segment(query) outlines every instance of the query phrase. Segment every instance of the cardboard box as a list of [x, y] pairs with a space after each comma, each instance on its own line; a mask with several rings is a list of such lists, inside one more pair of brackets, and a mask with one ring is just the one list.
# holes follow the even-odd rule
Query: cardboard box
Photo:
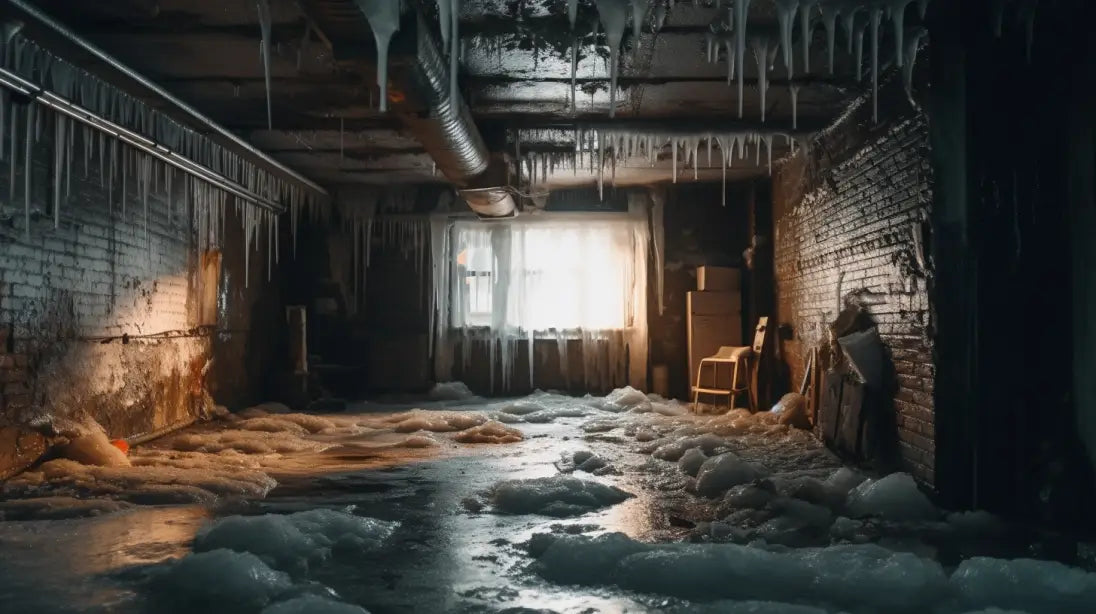
[[695, 315], [741, 314], [741, 296], [738, 292], [722, 291], [718, 292], [710, 291], [695, 291], [687, 293], [687, 313]]
[[701, 266], [697, 268], [697, 289], [700, 291], [740, 291], [741, 287], [740, 274], [740, 270], [736, 268], [725, 267]]

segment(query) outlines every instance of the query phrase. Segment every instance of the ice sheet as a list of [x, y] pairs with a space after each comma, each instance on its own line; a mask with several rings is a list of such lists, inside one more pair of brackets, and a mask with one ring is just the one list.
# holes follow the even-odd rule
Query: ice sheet
[[496, 485], [488, 495], [496, 512], [508, 514], [535, 514], [560, 517], [575, 516], [623, 502], [630, 494], [614, 486], [568, 476], [557, 475], [551, 477], [503, 481]]

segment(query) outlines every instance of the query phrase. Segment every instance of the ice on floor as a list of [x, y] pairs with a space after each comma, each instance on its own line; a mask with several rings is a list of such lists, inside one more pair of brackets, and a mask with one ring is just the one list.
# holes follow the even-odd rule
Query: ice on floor
[[215, 456], [201, 463], [189, 457], [190, 467], [182, 468], [168, 464], [138, 465], [136, 461], [132, 467], [104, 467], [83, 465], [67, 459], [57, 459], [45, 463], [36, 469], [16, 476], [4, 483], [0, 492], [5, 497], [16, 498], [64, 496], [73, 497], [106, 497], [129, 502], [150, 504], [185, 503], [209, 503], [220, 497], [263, 497], [276, 486], [276, 481], [264, 472], [233, 466], [227, 458], [222, 464]]
[[231, 450], [245, 454], [263, 455], [296, 453], [310, 451], [318, 451], [328, 448], [331, 444], [316, 441], [304, 438], [293, 432], [283, 430], [278, 432], [243, 430], [233, 428], [209, 432], [180, 434], [170, 439], [167, 445], [178, 451], [195, 451], [209, 453], [218, 453]]
[[253, 554], [271, 567], [295, 573], [306, 573], [310, 565], [327, 559], [335, 552], [355, 553], [374, 550], [382, 546], [397, 528], [398, 523], [357, 516], [329, 509], [317, 509], [291, 514], [268, 514], [257, 516], [232, 516], [220, 519], [202, 530], [195, 536], [194, 547], [196, 552], [223, 550]]
[[278, 596], [291, 589], [293, 585], [287, 574], [270, 568], [258, 557], [249, 553], [220, 549], [190, 555], [162, 566], [151, 579], [154, 598], [176, 608], [184, 604], [193, 608], [218, 612], [251, 612], [258, 611]]
[[643, 544], [616, 533], [592, 538], [584, 536], [539, 536], [531, 542], [530, 552], [537, 559], [536, 572], [552, 581], [593, 585], [615, 585], [639, 592], [698, 600], [726, 599], [829, 604], [854, 611], [877, 612], [923, 612], [932, 610], [949, 592], [948, 580], [939, 564], [908, 553], [898, 553], [873, 545], [849, 545], [776, 551], [732, 544]]
[[811, 606], [765, 601], [716, 601], [711, 603], [699, 604], [690, 604], [686, 606], [675, 607], [664, 610], [667, 614], [827, 614], [826, 610]]
[[708, 459], [701, 448], [691, 448], [684, 453], [678, 461], [678, 466], [682, 473], [691, 477], [696, 477], [702, 466]]
[[647, 395], [629, 386], [615, 390], [601, 400], [598, 404], [600, 408], [606, 411], [615, 412], [634, 411], [638, 413], [651, 412], [651, 402]]
[[679, 461], [686, 451], [695, 448], [699, 449], [709, 457], [728, 450], [727, 440], [713, 434], [707, 433], [699, 436], [686, 436], [673, 441], [663, 442], [653, 450], [652, 456], [659, 459], [674, 462]]
[[597, 413], [598, 408], [591, 405], [589, 399], [581, 399], [542, 391], [538, 391], [528, 396], [517, 400], [503, 402], [494, 406], [496, 420], [507, 422], [523, 422], [541, 424], [555, 422], [558, 418], [585, 417]]
[[294, 411], [283, 403], [275, 402], [265, 402], [258, 405], [252, 406], [238, 412], [234, 415], [241, 418], [250, 418], [261, 417], [269, 415], [275, 415], [289, 414]]
[[745, 461], [735, 454], [728, 452], [708, 459], [701, 466], [696, 477], [696, 490], [699, 495], [710, 497], [719, 496], [735, 486], [752, 482], [766, 475], [767, 471], [763, 468]]
[[95, 516], [122, 511], [134, 507], [130, 503], [108, 499], [88, 499], [65, 496], [47, 496], [25, 499], [13, 499], [0, 502], [0, 520], [54, 520]]
[[337, 601], [316, 595], [309, 594], [272, 604], [263, 609], [261, 614], [369, 614], [368, 611], [358, 606]]
[[905, 473], [895, 473], [876, 480], [867, 480], [849, 492], [846, 504], [848, 511], [855, 517], [875, 516], [894, 521], [915, 521], [934, 520], [940, 517], [939, 511], [920, 490], [911, 476]]
[[112, 444], [106, 434], [98, 424], [93, 421], [83, 428], [81, 432], [71, 437], [68, 443], [58, 447], [58, 451], [61, 457], [86, 465], [113, 467], [123, 467], [131, 465], [130, 461], [122, 450]]
[[524, 440], [521, 431], [507, 426], [497, 421], [491, 420], [464, 430], [454, 435], [453, 439], [459, 443], [482, 444], [503, 444], [514, 443]]
[[463, 431], [483, 424], [488, 421], [487, 417], [480, 413], [413, 410], [414, 411], [398, 414], [392, 418], [395, 422], [393, 427], [396, 432], [407, 433], [418, 431], [441, 432], [448, 432]]
[[333, 421], [319, 416], [297, 413], [287, 413], [250, 418], [234, 423], [234, 427], [243, 430], [276, 433], [313, 434], [337, 430], [337, 426]]
[[1096, 601], [1096, 575], [1055, 562], [1028, 559], [1006, 560], [977, 557], [965, 561], [951, 574], [951, 584], [958, 593], [963, 606], [970, 609], [985, 608], [1012, 608], [1033, 613], [1078, 614], [1092, 612]]
[[535, 514], [557, 517], [576, 516], [619, 503], [629, 498], [630, 494], [614, 486], [564, 475], [550, 477], [502, 481], [489, 492], [489, 498], [496, 512], [508, 514]]
[[566, 472], [581, 471], [597, 475], [602, 475], [615, 472], [614, 468], [603, 458], [588, 450], [581, 450], [573, 452], [561, 454], [561, 459], [555, 466], [562, 472]]
[[454, 401], [471, 399], [477, 397], [468, 387], [464, 382], [457, 381], [455, 382], [440, 382], [435, 384], [428, 394], [428, 396], [431, 400], [442, 401]]

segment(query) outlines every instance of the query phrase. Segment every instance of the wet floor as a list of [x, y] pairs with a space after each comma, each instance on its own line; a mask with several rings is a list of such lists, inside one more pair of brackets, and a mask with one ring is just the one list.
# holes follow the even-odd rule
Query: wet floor
[[[633, 612], [698, 611], [819, 613], [880, 611], [880, 599], [860, 594], [872, 587], [836, 589], [806, 586], [845, 565], [855, 567], [840, 582], [869, 581], [922, 593], [953, 591], [953, 598], [899, 604], [884, 611], [976, 612], [966, 604], [993, 604], [977, 592], [988, 571], [979, 567], [961, 578], [954, 568], [965, 556], [990, 555], [996, 538], [975, 540], [990, 550], [942, 553], [940, 545], [961, 542], [958, 521], [902, 523], [844, 518], [805, 495], [784, 496], [785, 486], [766, 494], [747, 479], [724, 495], [700, 497], [673, 445], [702, 449], [711, 442], [694, 439], [706, 429], [720, 431], [739, 457], [779, 484], [823, 484], [841, 465], [811, 438], [767, 420], [713, 426], [695, 417], [592, 411], [588, 400], [541, 399], [545, 414], [532, 407], [508, 414], [481, 402], [437, 403], [414, 415], [428, 430], [420, 431], [395, 407], [360, 406], [355, 411], [364, 419], [334, 418], [360, 427], [298, 436], [329, 444], [324, 450], [304, 449], [248, 465], [266, 471], [278, 484], [264, 496], [220, 496], [197, 504], [137, 505], [92, 517], [0, 522], [0, 599], [4, 612], [275, 612], [371, 612]], [[328, 546], [299, 567], [257, 564], [232, 581], [242, 559], [207, 578], [182, 578], [175, 564], [197, 548], [196, 536], [217, 519], [270, 514], [292, 515], [316, 509], [392, 522], [393, 531], [371, 546]], [[611, 502], [565, 492], [580, 509], [552, 507], [521, 499], [541, 513], [509, 513], [496, 488], [501, 482], [564, 477], [578, 480], [551, 486], [595, 483], [627, 493]], [[506, 420], [523, 438], [515, 443], [461, 444], [459, 438], [475, 420], [460, 419], [462, 429], [428, 421], [440, 407]], [[206, 426], [151, 447], [148, 458], [181, 463], [178, 448], [192, 446], [195, 432], [222, 438], [224, 427]], [[1071, 568], [1066, 591], [1074, 598], [1096, 596], [1094, 575]], [[273, 532], [236, 540], [234, 550], [262, 554], [284, 535]], [[1070, 611], [1074, 601], [1035, 600], [1027, 612]], [[244, 604], [236, 599], [269, 571], [269, 591]], [[698, 588], [690, 580], [723, 567], [726, 572]], [[789, 582], [777, 590], [756, 588], [766, 576]], [[770, 497], [762, 507], [740, 501], [755, 495]], [[1048, 587], [1064, 580], [1040, 567]], [[293, 601], [302, 594], [322, 596], [322, 601]], [[438, 443], [427, 446], [411, 436], [431, 436]], [[215, 453], [243, 463], [232, 449]], [[574, 467], [592, 453], [598, 464]], [[665, 559], [652, 571], [642, 560]], [[679, 578], [661, 587], [659, 578]], [[671, 404], [664, 413], [681, 411]]]

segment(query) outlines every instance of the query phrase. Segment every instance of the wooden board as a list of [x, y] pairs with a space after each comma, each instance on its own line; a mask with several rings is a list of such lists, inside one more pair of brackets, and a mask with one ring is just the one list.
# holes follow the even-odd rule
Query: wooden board
[[687, 293], [687, 313], [694, 315], [710, 315], [741, 314], [741, 294], [736, 291], [707, 292], [695, 291]]

